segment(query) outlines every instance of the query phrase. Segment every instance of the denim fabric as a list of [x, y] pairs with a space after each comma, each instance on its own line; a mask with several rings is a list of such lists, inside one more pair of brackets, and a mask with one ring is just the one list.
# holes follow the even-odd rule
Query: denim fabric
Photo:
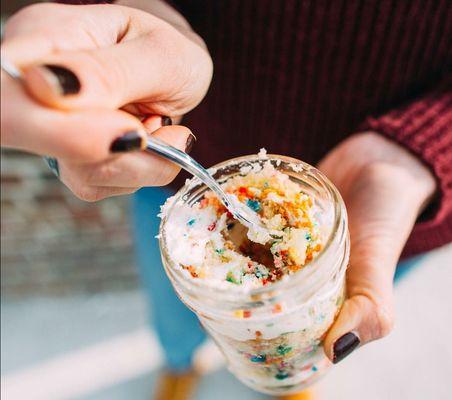
[[395, 272], [394, 279], [394, 283], [397, 284], [401, 280], [410, 272], [420, 265], [420, 263], [424, 256], [420, 255], [400, 262], [397, 267]]
[[165, 188], [143, 188], [134, 195], [132, 202], [133, 226], [135, 241], [136, 257], [143, 285], [152, 308], [150, 313], [151, 321], [164, 351], [166, 357], [167, 367], [173, 370], [181, 371], [190, 367], [194, 351], [204, 340], [206, 336], [195, 315], [177, 297], [163, 268], [157, 239], [155, 237], [158, 232], [160, 220], [157, 216], [160, 210], [160, 206], [165, 202], [166, 198], [172, 195], [171, 191]]

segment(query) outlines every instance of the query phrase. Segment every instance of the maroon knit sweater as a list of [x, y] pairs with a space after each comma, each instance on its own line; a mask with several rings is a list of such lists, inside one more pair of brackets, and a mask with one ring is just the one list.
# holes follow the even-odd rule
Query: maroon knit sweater
[[265, 147], [269, 152], [296, 157], [314, 165], [333, 147], [352, 133], [365, 130], [373, 130], [394, 140], [410, 150], [431, 168], [438, 180], [439, 197], [427, 220], [417, 223], [404, 251], [404, 257], [431, 250], [452, 240], [452, 80], [450, 74], [452, 66], [452, 2], [445, 0], [313, 0], [309, 1], [241, 0], [173, 0], [172, 4], [186, 17], [194, 29], [206, 42], [214, 62], [214, 78], [209, 92], [202, 104], [189, 114], [183, 121], [199, 136], [193, 154], [208, 166], [231, 157], [258, 152], [259, 147]]
[[203, 103], [183, 120], [199, 137], [193, 154], [207, 166], [231, 157], [257, 152], [263, 146], [270, 152], [296, 157], [314, 165], [332, 148], [351, 134], [359, 131], [372, 130], [394, 140], [411, 151], [431, 168], [438, 181], [439, 195], [427, 218], [417, 223], [406, 245], [404, 257], [431, 250], [452, 240], [452, 56], [452, 2], [448, 0], [189, 0], [171, 0], [172, 4], [187, 18], [196, 32], [205, 40], [214, 61], [215, 70], [212, 85]]

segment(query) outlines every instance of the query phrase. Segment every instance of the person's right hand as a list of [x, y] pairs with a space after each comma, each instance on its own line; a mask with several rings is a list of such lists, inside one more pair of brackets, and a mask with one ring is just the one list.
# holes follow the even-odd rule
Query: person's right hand
[[10, 19], [5, 27], [2, 56], [22, 71], [24, 82], [18, 83], [2, 71], [1, 80], [2, 113], [1, 124], [1, 145], [57, 158], [62, 181], [81, 199], [92, 201], [114, 195], [130, 193], [141, 187], [168, 184], [180, 171], [175, 165], [156, 156], [138, 151], [143, 145], [147, 130], [165, 141], [182, 150], [190, 140], [191, 132], [182, 126], [169, 126], [159, 129], [164, 124], [159, 116], [179, 117], [195, 107], [204, 97], [212, 77], [212, 63], [208, 52], [192, 32], [186, 35], [161, 19], [140, 10], [114, 5], [73, 6], [53, 4], [40, 4], [25, 8]]

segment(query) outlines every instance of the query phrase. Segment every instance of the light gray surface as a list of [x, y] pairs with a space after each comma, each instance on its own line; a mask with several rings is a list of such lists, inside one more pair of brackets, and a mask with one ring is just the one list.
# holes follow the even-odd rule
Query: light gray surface
[[[320, 400], [381, 400], [426, 400], [451, 400], [449, 381], [452, 374], [452, 343], [449, 338], [452, 327], [452, 246], [431, 254], [410, 274], [396, 288], [397, 322], [394, 332], [387, 338], [364, 347], [337, 366], [317, 387]], [[33, 299], [20, 302], [2, 302], [2, 374], [18, 373], [31, 366], [39, 366], [45, 362], [59, 356], [79, 351], [146, 326], [146, 315], [144, 299], [141, 293], [132, 292], [120, 294], [102, 295], [88, 297]], [[96, 389], [80, 398], [84, 400], [139, 400], [150, 399], [152, 390], [159, 369], [155, 368], [101, 389]], [[267, 398], [248, 389], [239, 383], [224, 369], [204, 377], [196, 396], [196, 400], [226, 400], [231, 399], [250, 400]], [[33, 400], [33, 394], [27, 398]]]
[[129, 292], [88, 296], [67, 297], [59, 298], [37, 298], [14, 302], [2, 301], [1, 324], [1, 365], [2, 375], [40, 362], [61, 354], [79, 349], [102, 341], [120, 334], [129, 332], [146, 325], [146, 307], [142, 293], [138, 292]]
[[396, 322], [394, 330], [388, 337], [368, 345], [353, 354], [330, 373], [320, 386], [323, 399], [408, 400], [452, 400], [451, 378], [452, 374], [452, 245], [427, 255], [422, 263], [400, 281], [395, 290], [396, 312]]
[[[216, 372], [209, 374], [207, 378], [202, 380], [196, 392], [196, 400], [268, 400], [272, 399], [265, 395], [259, 394], [246, 387], [239, 382], [226, 370], [223, 369]], [[135, 379], [102, 391], [86, 397], [82, 400], [120, 400], [151, 399], [152, 389], [159, 371], [151, 374], [141, 376]]]

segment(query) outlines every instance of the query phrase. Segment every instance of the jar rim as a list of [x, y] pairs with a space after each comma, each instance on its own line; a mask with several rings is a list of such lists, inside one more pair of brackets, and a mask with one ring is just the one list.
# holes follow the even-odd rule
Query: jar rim
[[266, 154], [265, 158], [260, 155], [253, 154], [230, 159], [214, 165], [209, 169], [212, 174], [221, 169], [245, 162], [275, 161], [279, 160], [295, 167], [294, 172], [315, 171], [316, 175], [332, 197], [334, 215], [332, 227], [328, 237], [322, 249], [316, 257], [304, 268], [290, 276], [290, 279], [283, 279], [265, 286], [246, 290], [238, 288], [213, 287], [195, 279], [188, 281], [182, 271], [170, 256], [167, 247], [165, 237], [165, 224], [174, 206], [178, 201], [183, 200], [184, 195], [195, 186], [206, 187], [196, 178], [188, 179], [183, 187], [177, 191], [166, 213], [162, 218], [158, 236], [161, 252], [166, 258], [172, 270], [168, 271], [167, 263], [163, 263], [167, 272], [177, 276], [183, 282], [194, 288], [201, 290], [206, 294], [210, 292], [217, 297], [233, 298], [236, 302], [244, 301], [281, 290], [287, 291], [299, 285], [314, 273], [319, 273], [321, 263], [332, 251], [331, 247], [337, 235], [341, 235], [340, 242], [344, 242], [348, 239], [347, 214], [344, 202], [339, 192], [333, 184], [321, 171], [309, 164], [295, 158], [274, 154]]

